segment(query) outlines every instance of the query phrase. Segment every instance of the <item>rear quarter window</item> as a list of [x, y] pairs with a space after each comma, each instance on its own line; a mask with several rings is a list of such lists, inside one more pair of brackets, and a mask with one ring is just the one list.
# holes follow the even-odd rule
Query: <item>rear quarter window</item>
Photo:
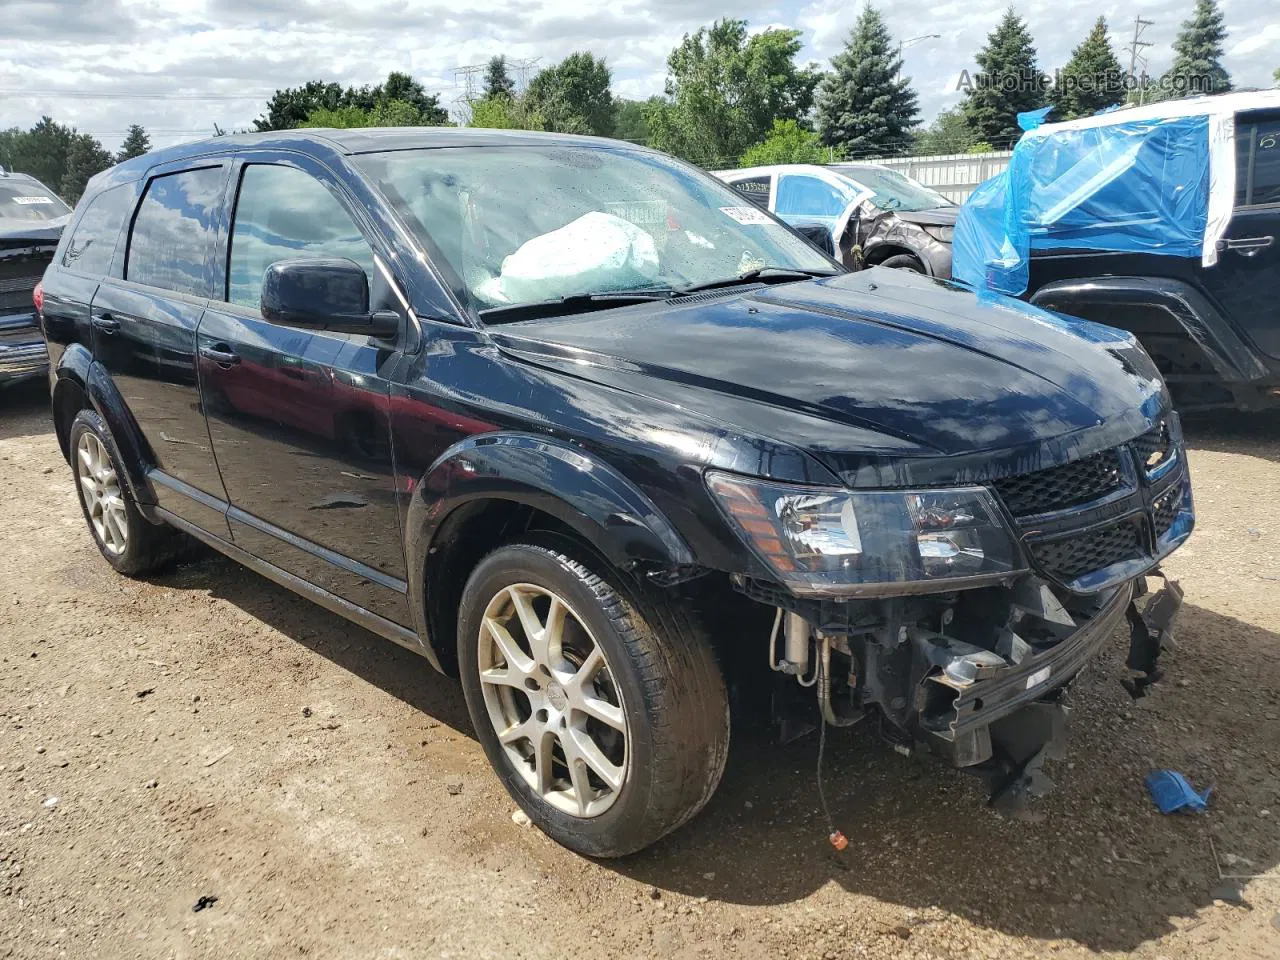
[[771, 178], [767, 176], [736, 180], [729, 184], [735, 191], [742, 194], [753, 203], [762, 208], [767, 209], [769, 204], [770, 184]]
[[63, 252], [61, 262], [63, 266], [74, 271], [91, 275], [108, 275], [120, 234], [132, 210], [135, 193], [135, 184], [125, 184], [103, 191], [91, 200], [77, 223]]
[[201, 297], [212, 296], [215, 229], [225, 181], [225, 168], [218, 166], [180, 172], [157, 177], [150, 182], [134, 219], [129, 241], [125, 278], [134, 282]]
[[1236, 132], [1237, 155], [1236, 206], [1252, 206], [1280, 204], [1280, 112], [1269, 111], [1265, 113], [1242, 114], [1237, 117]]

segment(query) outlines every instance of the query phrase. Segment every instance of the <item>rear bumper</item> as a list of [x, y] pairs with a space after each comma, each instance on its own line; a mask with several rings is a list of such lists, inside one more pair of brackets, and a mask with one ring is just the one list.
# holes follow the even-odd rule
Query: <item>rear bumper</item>
[[42, 375], [47, 371], [49, 363], [47, 347], [33, 319], [22, 317], [22, 322], [15, 322], [16, 318], [4, 317], [0, 319], [0, 384], [6, 384]]

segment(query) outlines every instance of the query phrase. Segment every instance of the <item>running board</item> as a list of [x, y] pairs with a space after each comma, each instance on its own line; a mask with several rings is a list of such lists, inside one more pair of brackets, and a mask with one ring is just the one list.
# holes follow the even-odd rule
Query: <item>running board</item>
[[226, 540], [208, 532], [161, 507], [153, 507], [156, 516], [181, 531], [190, 535], [251, 570], [376, 634], [423, 656], [438, 670], [442, 668], [433, 650], [421, 641], [417, 633], [353, 603], [245, 551]]

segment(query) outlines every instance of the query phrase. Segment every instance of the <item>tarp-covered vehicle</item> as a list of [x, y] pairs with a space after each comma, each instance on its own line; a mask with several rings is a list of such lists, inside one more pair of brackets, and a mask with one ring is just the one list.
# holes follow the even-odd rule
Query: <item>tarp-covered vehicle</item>
[[954, 277], [969, 286], [1023, 297], [1041, 306], [1135, 332], [1160, 369], [1182, 411], [1227, 407], [1253, 409], [1280, 404], [1280, 102], [1280, 91], [1272, 90], [1160, 103], [1067, 122], [1032, 126], [1016, 145], [1008, 170], [981, 185], [963, 207], [955, 230]]

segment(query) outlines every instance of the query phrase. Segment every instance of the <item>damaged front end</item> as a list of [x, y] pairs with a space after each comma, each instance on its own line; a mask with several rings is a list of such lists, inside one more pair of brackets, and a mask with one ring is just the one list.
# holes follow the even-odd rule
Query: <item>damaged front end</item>
[[1170, 415], [1127, 443], [1048, 468], [968, 487], [840, 493], [713, 476], [708, 481], [728, 516], [773, 567], [778, 582], [736, 576], [738, 590], [777, 610], [769, 658], [771, 668], [815, 688], [824, 723], [843, 727], [873, 713], [886, 736], [904, 751], [920, 745], [956, 765], [982, 774], [991, 787], [993, 803], [1009, 811], [1051, 786], [1040, 767], [1059, 745], [1067, 714], [1065, 688], [1126, 621], [1130, 632], [1128, 691], [1138, 698], [1159, 678], [1158, 660], [1181, 602], [1181, 590], [1170, 581], [1148, 598], [1147, 579], [1161, 576], [1158, 564], [1187, 539], [1195, 523], [1192, 495], [1177, 418]]
[[[1017, 812], [1028, 798], [1042, 795], [1053, 786], [1040, 767], [1060, 749], [1068, 711], [1065, 700], [1069, 684], [1126, 620], [1131, 628], [1127, 686], [1136, 697], [1159, 678], [1158, 660], [1181, 602], [1181, 589], [1172, 581], [1146, 600], [1145, 576], [1090, 595], [1075, 595], [1031, 573], [1013, 583], [944, 595], [842, 603], [799, 604], [804, 614], [779, 607], [770, 646], [770, 667], [814, 687], [824, 723], [846, 727], [868, 715], [880, 716], [882, 733], [904, 753], [918, 745], [957, 766], [980, 774], [991, 789], [991, 803], [1005, 813]], [[781, 599], [775, 592], [745, 581], [739, 587], [764, 603]]]

